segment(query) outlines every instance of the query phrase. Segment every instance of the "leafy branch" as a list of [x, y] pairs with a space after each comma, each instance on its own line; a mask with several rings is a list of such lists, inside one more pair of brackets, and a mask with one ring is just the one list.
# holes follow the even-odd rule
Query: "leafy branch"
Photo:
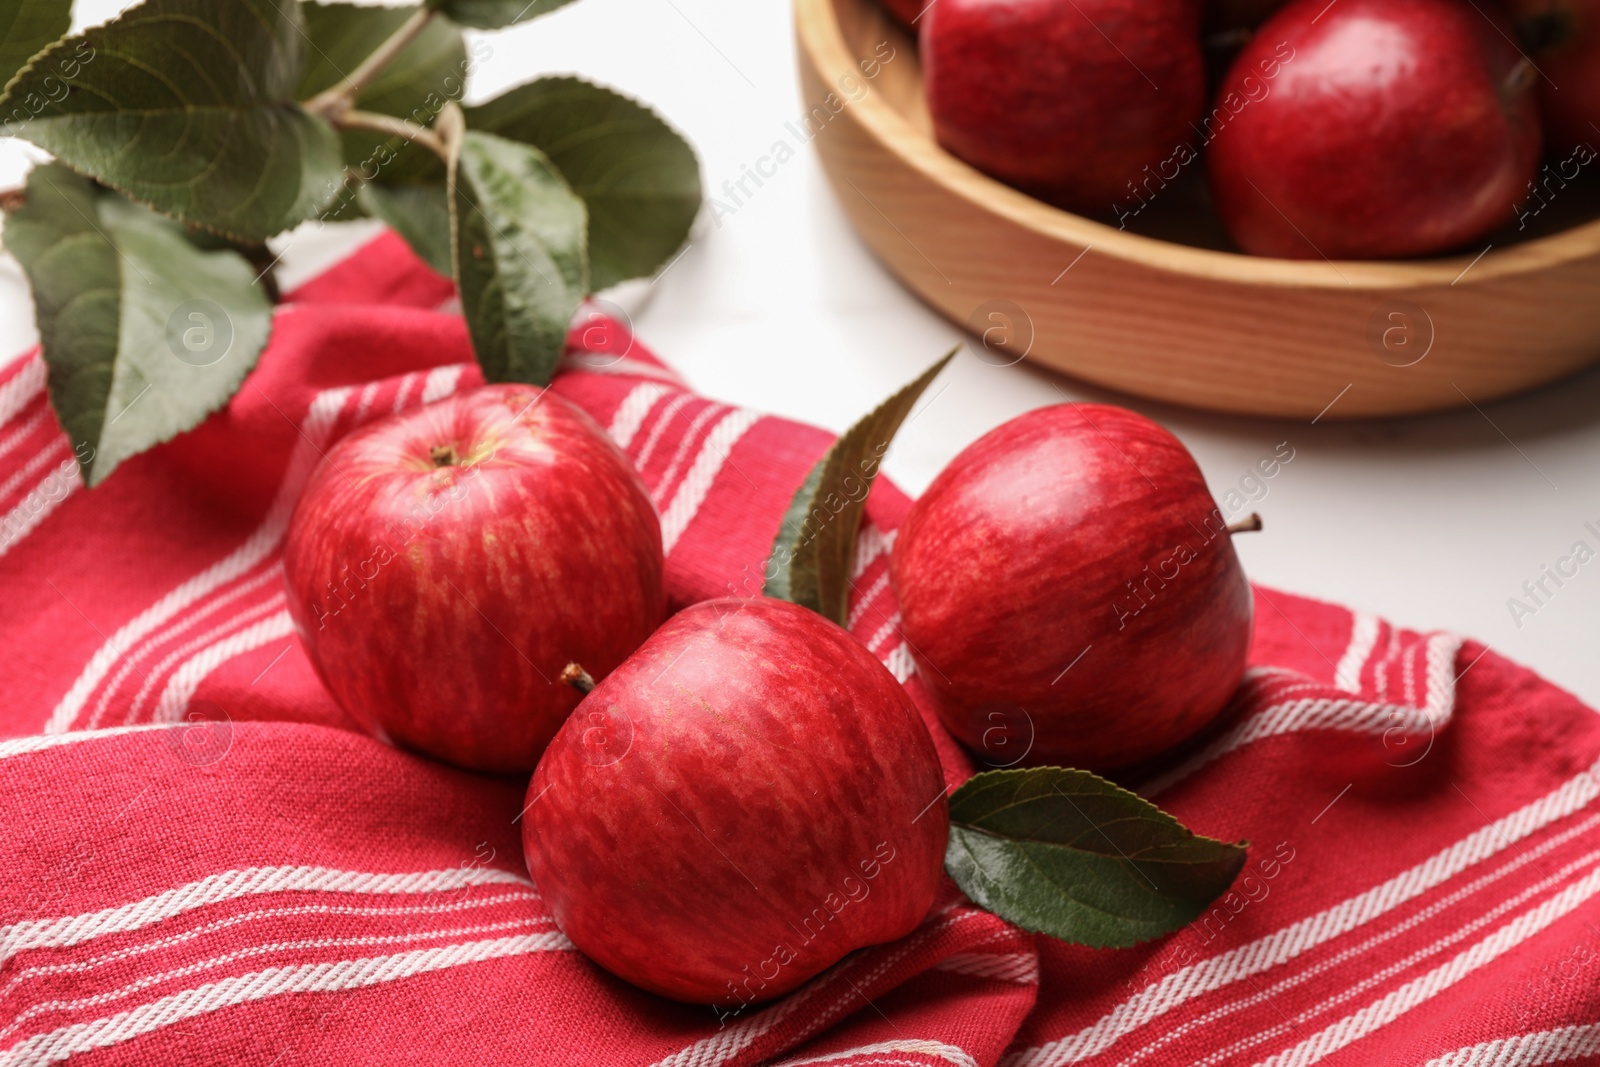
[[[608, 89], [571, 77], [535, 79], [479, 107], [461, 108], [471, 73], [488, 52], [481, 40], [468, 49], [461, 27], [492, 30], [547, 14], [571, 0], [437, 0], [396, 8], [310, 0], [148, 0], [104, 24], [69, 37], [70, 0], [10, 0], [17, 14], [0, 28], [0, 124], [56, 156], [21, 192], [0, 198], [6, 241], [29, 276], [53, 406], [72, 438], [86, 483], [97, 484], [123, 460], [197, 425], [231, 398], [268, 340], [274, 254], [265, 243], [300, 224], [373, 216], [390, 224], [423, 260], [457, 281], [476, 354], [488, 379], [545, 383], [558, 367], [573, 312], [588, 292], [659, 270], [681, 247], [702, 200], [698, 163], [689, 145], [647, 107]], [[200, 367], [181, 339], [204, 334], [193, 313], [230, 341], [215, 363]], [[121, 315], [136, 304], [158, 341], [121, 328]], [[156, 244], [167, 250], [158, 285], [144, 258]], [[89, 311], [62, 318], [64, 306]]]
[[337, 86], [324, 91], [305, 103], [306, 110], [337, 123], [365, 87], [419, 37], [438, 13], [430, 8], [417, 8], [401, 26], [375, 49]]

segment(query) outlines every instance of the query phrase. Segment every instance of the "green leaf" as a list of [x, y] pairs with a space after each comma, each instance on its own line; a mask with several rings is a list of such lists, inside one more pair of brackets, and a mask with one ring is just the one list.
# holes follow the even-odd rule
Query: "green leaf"
[[956, 354], [954, 348], [920, 376], [850, 428], [814, 466], [786, 509], [776, 536], [764, 586], [765, 595], [789, 601], [811, 609], [844, 626], [847, 622], [855, 546], [866, 498], [895, 434], [925, 389]]
[[[591, 290], [600, 290], [623, 280], [653, 274], [683, 246], [700, 206], [702, 194], [697, 157], [686, 141], [646, 106], [616, 92], [574, 77], [549, 77], [519, 86], [480, 106], [465, 109], [467, 127], [533, 146], [543, 152], [587, 205]], [[436, 182], [442, 189], [443, 169], [427, 150], [414, 144], [402, 150], [395, 164], [379, 174], [379, 183]]]
[[973, 902], [1025, 930], [1096, 948], [1128, 946], [1181, 929], [1204, 913], [1229, 887], [1245, 863], [1245, 847], [1197, 836], [1146, 800], [1085, 771], [1044, 767], [979, 773], [957, 789], [950, 799], [951, 832], [946, 857], [946, 870]]
[[356, 201], [366, 213], [383, 221], [396, 231], [428, 265], [446, 278], [452, 275], [452, 250], [449, 199], [443, 183], [433, 184], [365, 184], [357, 190]]
[[295, 104], [305, 38], [298, 4], [271, 0], [147, 0], [110, 22], [47, 48], [12, 81], [0, 102], [0, 114], [40, 105], [21, 133], [69, 166], [166, 213], [246, 241], [259, 242], [314, 215], [335, 198], [341, 185], [339, 139], [330, 124]]
[[74, 445], [87, 484], [98, 484], [122, 461], [199, 424], [235, 393], [269, 338], [272, 306], [254, 280], [256, 271], [234, 250], [203, 251], [186, 238], [182, 226], [101, 189], [57, 163], [36, 168], [29, 176], [24, 203], [5, 218], [4, 243], [25, 269], [31, 286], [52, 404]]
[[566, 5], [573, 0], [429, 0], [429, 5], [460, 25], [476, 29], [495, 29], [536, 18]]
[[0, 86], [8, 81], [39, 51], [68, 32], [71, 20], [71, 0], [0, 0]]
[[[435, 18], [360, 91], [353, 104], [356, 109], [406, 118], [421, 126], [430, 126], [446, 101], [461, 99], [471, 65], [460, 29], [447, 21]], [[347, 75], [419, 10], [417, 6], [388, 7], [338, 3], [308, 2], [301, 3], [310, 44], [296, 96], [304, 101], [341, 84]], [[345, 162], [369, 177], [387, 170], [377, 152], [380, 145], [400, 143], [381, 134], [362, 130], [347, 130], [342, 132]]]
[[480, 106], [467, 109], [467, 126], [538, 147], [556, 166], [571, 187], [584, 200], [589, 216], [589, 252], [592, 289], [599, 290], [629, 278], [648, 276], [665, 264], [683, 245], [701, 205], [702, 192], [697, 157], [687, 142], [648, 107], [609, 89], [572, 77], [549, 77], [519, 86]]
[[451, 142], [450, 203], [455, 274], [472, 343], [485, 377], [491, 382], [516, 381], [543, 385], [551, 379], [562, 354], [571, 320], [588, 289], [584, 205], [539, 150], [487, 133], [464, 131], [446, 138]]

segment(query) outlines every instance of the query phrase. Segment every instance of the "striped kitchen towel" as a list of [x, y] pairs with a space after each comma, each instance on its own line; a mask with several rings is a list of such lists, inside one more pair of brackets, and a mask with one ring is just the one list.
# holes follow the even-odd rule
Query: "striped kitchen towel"
[[[302, 485], [330, 443], [357, 425], [479, 384], [449, 285], [385, 235], [297, 291], [278, 309], [272, 343], [238, 396], [201, 427], [130, 461], [92, 493], [78, 486], [72, 451], [43, 396], [44, 365], [33, 355], [0, 370], [0, 622], [7, 651], [0, 751], [0, 1064], [564, 1064], [1095, 1065], [1600, 1065], [1600, 718], [1569, 696], [1469, 640], [1404, 631], [1361, 613], [1258, 588], [1253, 665], [1229, 713], [1210, 733], [1132, 783], [1202, 833], [1252, 841], [1248, 865], [1232, 891], [1185, 931], [1132, 951], [1092, 951], [1025, 934], [968, 905], [950, 885], [920, 929], [903, 941], [858, 952], [782, 1001], [734, 1014], [667, 1002], [628, 987], [584, 961], [554, 926], [523, 866], [518, 833], [524, 783], [473, 776], [387, 747], [359, 733], [323, 690], [290, 629], [279, 563], [285, 526]], [[557, 389], [592, 413], [637, 465], [660, 510], [672, 604], [756, 592], [782, 507], [830, 439], [824, 432], [698, 397], [614, 321], [596, 318], [575, 332]], [[880, 481], [857, 554], [851, 630], [920, 697], [887, 580], [887, 557], [908, 499]], [[973, 772], [970, 758], [934, 729], [952, 783]]]

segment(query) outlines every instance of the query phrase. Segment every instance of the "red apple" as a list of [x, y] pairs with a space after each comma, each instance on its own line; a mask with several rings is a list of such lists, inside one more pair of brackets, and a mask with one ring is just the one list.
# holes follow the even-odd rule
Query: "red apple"
[[1222, 711], [1243, 675], [1252, 626], [1252, 596], [1224, 522], [1185, 446], [1158, 425], [1132, 412], [1109, 406], [1069, 404], [1035, 410], [998, 427], [955, 457], [913, 507], [893, 546], [891, 572], [910, 649], [943, 721], [953, 734], [989, 762], [1003, 763], [1027, 761], [1104, 771], [1127, 766], [1163, 752], [1205, 727]]
[[[1251, 254], [1289, 258], [1367, 259], [1430, 255], [1456, 249], [1509, 222], [1540, 162], [1541, 136], [1531, 71], [1510, 39], [1510, 28], [1463, 0], [1298, 0], [1267, 21], [1240, 54], [1223, 85], [1223, 96], [1249, 100], [1210, 138], [1210, 174], [1217, 207], [1239, 247]], [[1257, 73], [1270, 60], [1280, 68], [1265, 89], [1250, 90]]]
[[660, 526], [648, 494], [627, 460], [586, 414], [554, 393], [518, 384], [483, 388], [360, 428], [336, 444], [313, 475], [293, 515], [284, 557], [291, 614], [314, 665], [337, 701], [366, 728], [399, 744], [467, 768], [499, 773], [528, 772], [580, 698], [558, 675], [575, 658], [600, 675], [616, 666], [644, 640], [665, 614]]
[[759, 598], [703, 601], [674, 616], [591, 693], [553, 741], [530, 783], [523, 837], [529, 871], [564, 934], [595, 962], [630, 983], [680, 1001], [735, 1006], [764, 1001], [791, 990], [857, 948], [905, 937], [925, 917], [940, 881], [948, 828], [944, 780], [931, 739], [915, 707], [889, 671], [846, 632], [813, 612], [782, 601]]
[[927, 100], [938, 141], [952, 153], [1002, 181], [1083, 213], [1109, 214], [1166, 161], [1192, 158], [1193, 122], [1203, 111], [1206, 93], [1198, 0], [937, 0], [920, 19], [921, 51]]
[[1508, 6], [1536, 55], [1546, 131], [1552, 153], [1566, 159], [1580, 146], [1600, 150], [1600, 0], [1510, 0]]

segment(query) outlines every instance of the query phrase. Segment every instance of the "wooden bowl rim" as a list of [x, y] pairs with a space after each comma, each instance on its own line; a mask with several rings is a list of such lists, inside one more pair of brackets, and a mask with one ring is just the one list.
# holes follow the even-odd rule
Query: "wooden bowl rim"
[[[1600, 256], [1600, 218], [1554, 234], [1476, 256], [1470, 254], [1427, 260], [1377, 261], [1322, 261], [1278, 259], [1195, 247], [1132, 233], [1056, 208], [987, 176], [951, 154], [915, 128], [877, 92], [870, 91], [844, 105], [857, 115], [860, 125], [893, 154], [935, 182], [984, 211], [1077, 248], [1111, 256], [1152, 269], [1213, 281], [1267, 287], [1298, 288], [1409, 290], [1452, 286], [1469, 278], [1475, 286]], [[834, 0], [794, 0], [798, 42], [830, 85], [844, 74], [858, 71], [833, 10]]]

